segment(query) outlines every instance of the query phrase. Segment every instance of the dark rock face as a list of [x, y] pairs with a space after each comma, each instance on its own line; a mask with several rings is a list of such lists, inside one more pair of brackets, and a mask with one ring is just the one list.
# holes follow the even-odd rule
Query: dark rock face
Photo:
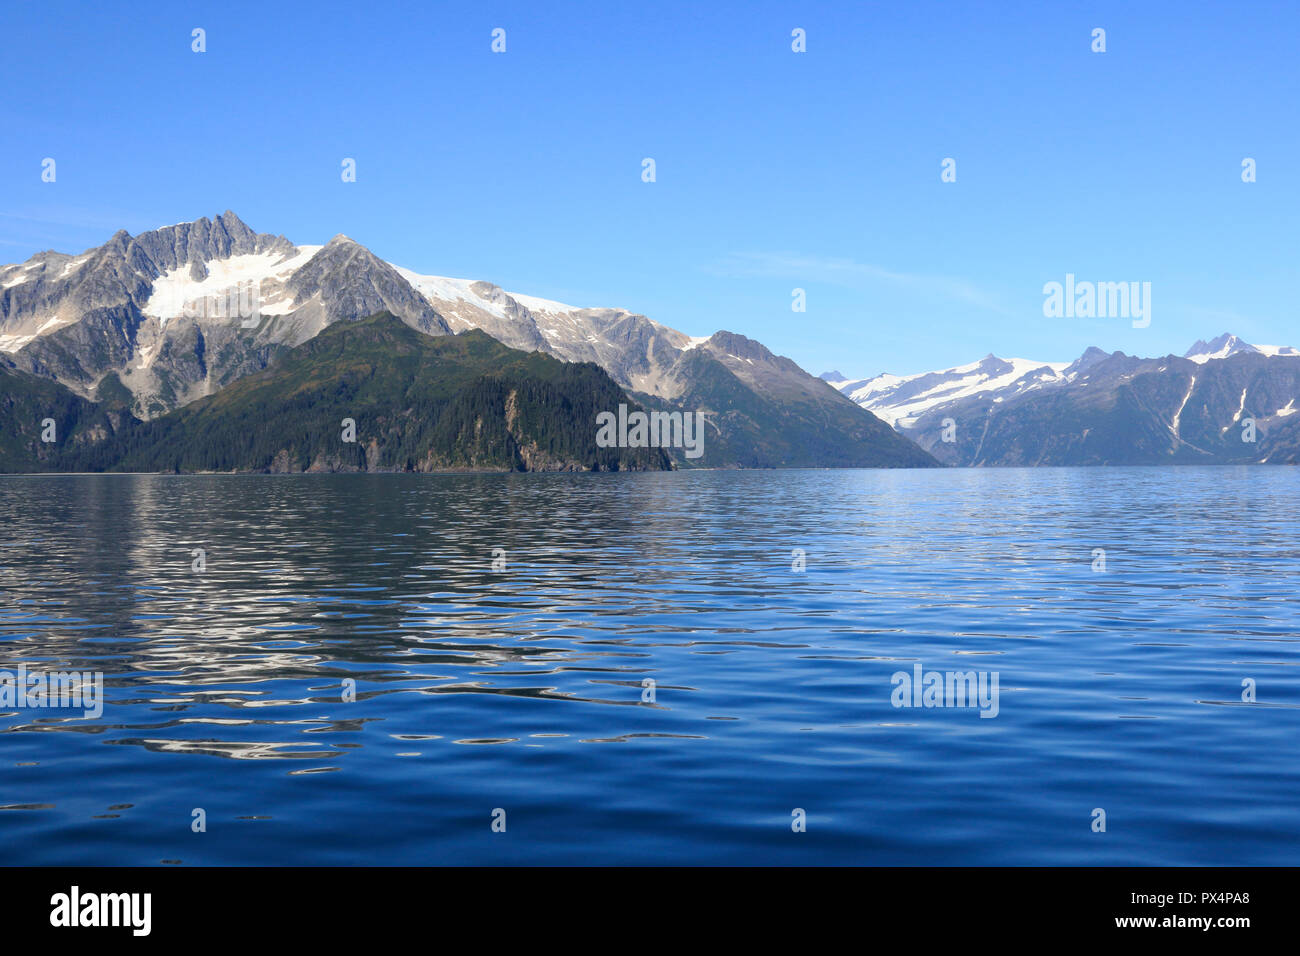
[[297, 247], [283, 237], [255, 233], [232, 212], [228, 210], [214, 220], [205, 218], [144, 233], [128, 242], [128, 257], [141, 256], [135, 262], [141, 266], [152, 264], [159, 275], [186, 264], [190, 265], [192, 278], [199, 279], [207, 277], [206, 262], [217, 259], [226, 259], [239, 255], [273, 252], [293, 253]]
[[355, 319], [384, 311], [392, 313], [426, 334], [443, 335], [452, 333], [444, 319], [393, 267], [356, 242], [341, 235], [335, 237], [289, 279], [287, 286], [297, 303], [306, 303], [293, 313], [298, 322], [316, 322], [322, 328], [337, 321]]

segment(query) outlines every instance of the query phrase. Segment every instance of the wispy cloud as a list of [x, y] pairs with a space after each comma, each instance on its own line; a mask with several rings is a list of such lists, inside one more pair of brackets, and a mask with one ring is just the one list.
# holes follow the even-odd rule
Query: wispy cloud
[[945, 276], [894, 271], [874, 264], [858, 262], [850, 259], [813, 256], [784, 252], [747, 252], [730, 254], [707, 270], [713, 274], [732, 277], [748, 277], [759, 276], [787, 278], [792, 280], [826, 282], [850, 288], [861, 288], [884, 283], [962, 302], [986, 310], [1009, 316], [1015, 314], [991, 294], [967, 280]]

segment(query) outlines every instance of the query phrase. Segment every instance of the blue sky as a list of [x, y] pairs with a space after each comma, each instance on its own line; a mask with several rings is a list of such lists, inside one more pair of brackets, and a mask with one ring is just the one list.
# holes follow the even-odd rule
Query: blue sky
[[[1144, 355], [1182, 353], [1193, 340], [1231, 330], [1254, 342], [1300, 345], [1296, 299], [1300, 200], [1300, 77], [1296, 49], [1300, 5], [1290, 3], [655, 3], [7, 4], [1, 14], [4, 149], [0, 151], [0, 262], [17, 262], [44, 248], [76, 253], [109, 237], [234, 209], [252, 228], [315, 244], [344, 232], [388, 260], [426, 273], [488, 279], [508, 289], [575, 304], [625, 306], [697, 336], [725, 328], [757, 339], [816, 374], [832, 366], [854, 376], [916, 372], [996, 354], [1065, 362], [1092, 345]], [[1082, 279], [1152, 283], [1152, 325], [1134, 330], [1126, 319], [1044, 318], [1042, 285], [1070, 272]], [[57, 182], [40, 182], [42, 158], [57, 160]], [[1258, 182], [1241, 182], [1242, 158], [1256, 159]], [[943, 158], [957, 160], [957, 182], [939, 181]], [[207, 53], [191, 52], [192, 28], [206, 29]], [[357, 160], [357, 182], [341, 182], [342, 158]], [[657, 182], [641, 182], [642, 158], [656, 159]], [[506, 53], [490, 52], [494, 27], [506, 29]], [[806, 30], [807, 53], [791, 52], [793, 28]], [[791, 312], [793, 288], [806, 289], [807, 312]], [[1093, 28], [1106, 29], [1106, 53], [1091, 52]]]

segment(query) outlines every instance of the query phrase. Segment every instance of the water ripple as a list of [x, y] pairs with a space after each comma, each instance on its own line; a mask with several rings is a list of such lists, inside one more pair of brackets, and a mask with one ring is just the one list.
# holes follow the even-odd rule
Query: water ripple
[[[1293, 864], [1300, 825], [1300, 658], [1295, 597], [1299, 556], [1294, 469], [1171, 468], [472, 476], [61, 476], [0, 478], [0, 669], [102, 671], [106, 698], [101, 715], [0, 705], [1, 831], [22, 863], [872, 863]], [[996, 720], [969, 709], [902, 709], [891, 706], [891, 674], [925, 669], [998, 671], [1001, 697]], [[493, 809], [509, 811], [507, 833], [491, 833]], [[791, 832], [792, 809], [806, 810], [807, 833]], [[1089, 828], [1096, 807], [1107, 810], [1107, 833]], [[196, 807], [207, 813], [206, 833], [190, 828]], [[1256, 682], [1257, 701], [1243, 701], [1243, 679]]]

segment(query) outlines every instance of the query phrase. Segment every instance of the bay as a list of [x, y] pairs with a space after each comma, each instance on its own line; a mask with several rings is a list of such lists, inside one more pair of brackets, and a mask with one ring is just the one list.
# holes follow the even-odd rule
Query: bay
[[[1300, 824], [1300, 692], [1294, 468], [1173, 468], [715, 471], [584, 475], [16, 476], [0, 478], [0, 669], [103, 673], [103, 714], [0, 706], [0, 832], [11, 864], [874, 864], [1295, 865]], [[895, 707], [893, 674], [923, 670], [998, 674], [997, 717], [968, 706]]]

